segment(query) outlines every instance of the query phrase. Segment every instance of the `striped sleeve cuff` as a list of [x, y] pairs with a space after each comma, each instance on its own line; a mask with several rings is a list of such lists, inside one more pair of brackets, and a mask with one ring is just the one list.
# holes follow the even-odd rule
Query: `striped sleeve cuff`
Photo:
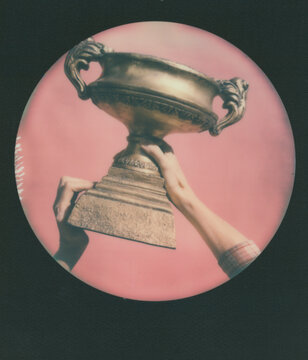
[[243, 270], [252, 262], [253, 262], [260, 253], [260, 251], [256, 244], [252, 241], [248, 240], [243, 242], [236, 245], [222, 254], [218, 260], [218, 264], [227, 275], [231, 278], [237, 275]]

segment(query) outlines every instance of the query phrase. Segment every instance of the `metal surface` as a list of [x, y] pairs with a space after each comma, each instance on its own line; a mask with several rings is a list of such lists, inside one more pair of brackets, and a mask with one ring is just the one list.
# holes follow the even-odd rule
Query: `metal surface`
[[[163, 180], [156, 164], [141, 149], [139, 145], [147, 139], [154, 143], [160, 144], [163, 137], [171, 133], [183, 133], [209, 131], [211, 135], [218, 135], [224, 128], [233, 124], [241, 119], [245, 110], [248, 85], [246, 81], [236, 78], [229, 80], [215, 80], [186, 66], [154, 57], [131, 53], [117, 53], [90, 38], [80, 43], [68, 53], [65, 63], [65, 73], [77, 90], [79, 97], [84, 100], [90, 98], [94, 104], [123, 123], [129, 130], [128, 144], [127, 148], [115, 156], [113, 165], [106, 176], [91, 190], [82, 195], [75, 206], [68, 220], [72, 225], [107, 234], [156, 245], [175, 248], [175, 235], [173, 217], [163, 184]], [[90, 61], [98, 61], [102, 68], [102, 75], [93, 83], [86, 85], [79, 74], [81, 69], [88, 69]], [[219, 94], [224, 102], [223, 107], [229, 111], [220, 121], [212, 109], [213, 98]]]

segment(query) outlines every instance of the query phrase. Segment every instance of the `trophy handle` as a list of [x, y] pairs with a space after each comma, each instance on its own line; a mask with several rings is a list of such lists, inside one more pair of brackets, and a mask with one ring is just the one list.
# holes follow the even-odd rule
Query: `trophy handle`
[[113, 50], [100, 43], [95, 42], [94, 38], [89, 38], [83, 41], [70, 50], [65, 60], [64, 69], [67, 76], [76, 89], [80, 98], [84, 100], [90, 97], [86, 84], [83, 80], [80, 75], [80, 69], [88, 70], [90, 62], [95, 61], [99, 61], [105, 53], [109, 52], [113, 52]]
[[220, 92], [219, 94], [224, 101], [223, 108], [227, 109], [228, 113], [221, 119], [220, 119], [210, 131], [211, 135], [215, 136], [219, 135], [222, 130], [226, 127], [231, 125], [239, 121], [243, 117], [246, 107], [246, 101], [247, 93], [249, 85], [246, 81], [239, 78], [233, 78], [229, 80], [218, 80], [217, 83], [219, 87]]

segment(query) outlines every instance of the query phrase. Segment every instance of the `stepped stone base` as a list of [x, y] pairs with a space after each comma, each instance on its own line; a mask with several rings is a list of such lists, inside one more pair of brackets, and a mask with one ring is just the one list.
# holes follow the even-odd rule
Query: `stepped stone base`
[[174, 221], [171, 205], [166, 195], [166, 191], [164, 187], [164, 180], [158, 173], [152, 174], [121, 167], [112, 166], [106, 176], [92, 189], [80, 196], [69, 217], [68, 221], [71, 225], [93, 231], [140, 242], [170, 248], [176, 248]]

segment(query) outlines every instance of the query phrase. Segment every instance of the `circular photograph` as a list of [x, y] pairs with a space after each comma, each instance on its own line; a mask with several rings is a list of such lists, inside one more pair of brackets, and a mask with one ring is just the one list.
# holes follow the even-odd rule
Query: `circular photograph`
[[255, 261], [273, 237], [286, 211], [292, 191], [295, 167], [295, 157], [293, 137], [288, 117], [280, 98], [270, 81], [255, 63], [236, 47], [209, 32], [183, 24], [164, 22], [140, 22], [109, 29], [76, 44], [54, 64], [37, 85], [27, 105], [20, 123], [16, 141], [15, 164], [17, 190], [26, 216], [36, 236], [55, 261], [77, 278], [102, 291], [124, 298], [149, 301], [175, 300], [206, 292], [233, 278]]

